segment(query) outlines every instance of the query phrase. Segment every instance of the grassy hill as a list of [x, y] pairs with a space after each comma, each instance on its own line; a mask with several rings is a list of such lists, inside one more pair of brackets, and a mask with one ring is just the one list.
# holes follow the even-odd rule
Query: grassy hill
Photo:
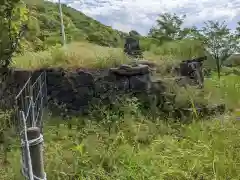
[[[48, 50], [52, 47], [56, 45], [61, 43], [60, 20], [59, 13], [58, 4], [46, 1], [40, 0], [24, 0], [29, 10], [29, 18], [28, 25], [29, 29], [26, 33], [25, 38], [21, 44], [21, 48], [22, 52], [28, 52]], [[129, 34], [116, 30], [115, 30], [108, 26], [104, 25], [99, 22], [72, 8], [65, 5], [62, 6], [63, 11], [63, 15], [66, 35], [67, 39], [67, 43], [76, 42], [89, 42], [96, 45], [108, 47], [119, 48], [123, 48], [124, 38]], [[161, 56], [173, 56], [180, 59], [192, 58], [194, 56], [199, 56], [203, 55], [203, 50], [198, 42], [189, 39], [183, 40], [176, 42], [170, 42], [159, 46], [159, 42], [155, 39], [139, 35], [140, 43], [141, 48], [145, 51], [150, 51], [150, 54]]]
[[[21, 44], [21, 49], [23, 53], [20, 57], [19, 53], [14, 59], [13, 64], [14, 67], [31, 68], [36, 68], [49, 66], [76, 67], [107, 67], [118, 64], [124, 63], [127, 59], [123, 52], [123, 48], [124, 38], [127, 34], [104, 25], [99, 22], [72, 8], [65, 5], [62, 5], [66, 36], [68, 45], [66, 49], [62, 49], [58, 46], [61, 42], [59, 9], [57, 4], [51, 2], [40, 0], [24, 0], [29, 10], [29, 20], [28, 25], [29, 29], [26, 33], [25, 38]], [[163, 66], [169, 62], [168, 60], [176, 59], [178, 60], [191, 58], [193, 56], [199, 56], [203, 55], [203, 50], [199, 44], [199, 43], [188, 39], [180, 41], [166, 43], [159, 47], [157, 40], [152, 38], [139, 35], [140, 43], [141, 48], [145, 51], [143, 56], [147, 59], [156, 61]]]
[[[30, 49], [34, 51], [42, 50], [54, 45], [61, 43], [60, 28], [60, 21], [58, 5], [54, 3], [46, 1], [40, 0], [24, 0], [29, 10], [29, 20], [28, 24], [29, 30], [26, 35], [26, 40], [24, 44], [25, 49]], [[106, 26], [97, 21], [74, 9], [65, 5], [62, 6], [63, 11], [63, 15], [66, 35], [68, 42], [73, 41], [88, 41], [102, 46], [106, 46], [117, 47], [122, 46], [123, 42], [123, 37], [128, 34], [115, 30], [108, 26]]]

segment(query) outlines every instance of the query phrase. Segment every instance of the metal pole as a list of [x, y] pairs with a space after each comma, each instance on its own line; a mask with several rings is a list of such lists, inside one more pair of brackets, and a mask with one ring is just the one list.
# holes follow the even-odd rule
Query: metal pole
[[65, 27], [64, 29], [63, 18], [62, 9], [61, 2], [62, 1], [58, 0], [59, 2], [59, 8], [61, 23], [61, 27], [62, 39], [62, 43], [64, 47], [66, 44]]
[[[29, 144], [27, 132], [26, 118], [24, 113], [22, 110], [21, 112], [23, 123], [24, 127], [23, 125], [24, 131], [23, 130], [24, 135], [23, 133], [24, 138], [23, 149], [23, 155], [25, 162], [24, 161], [24, 166], [28, 166], [26, 167], [28, 172], [27, 171], [27, 176], [29, 180], [34, 180], [32, 165], [30, 149], [29, 148]], [[25, 171], [23, 168], [23, 172]]]

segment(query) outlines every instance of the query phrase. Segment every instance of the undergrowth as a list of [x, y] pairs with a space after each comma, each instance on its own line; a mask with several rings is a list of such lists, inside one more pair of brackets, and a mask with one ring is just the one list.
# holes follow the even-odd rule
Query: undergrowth
[[[45, 148], [44, 153], [45, 169], [49, 180], [62, 179], [100, 179], [104, 180], [117, 179], [123, 180], [136, 179], [190, 179], [215, 179], [219, 180], [232, 179], [240, 179], [240, 170], [239, 166], [240, 158], [239, 154], [240, 146], [240, 122], [236, 120], [237, 114], [228, 113], [207, 119], [201, 119], [197, 118], [190, 123], [185, 124], [179, 121], [171, 119], [163, 119], [159, 117], [153, 120], [141, 114], [139, 103], [136, 99], [125, 99], [125, 102], [114, 109], [103, 109], [95, 107], [88, 118], [78, 117], [73, 117], [69, 119], [64, 119], [57, 117], [51, 117], [44, 125], [44, 130]], [[14, 180], [22, 179], [20, 172], [20, 155], [19, 140], [10, 136], [8, 140], [10, 145], [8, 149], [7, 158], [7, 163], [1, 165], [0, 171], [2, 180]], [[216, 99], [222, 97], [236, 107], [235, 103], [230, 95], [237, 94], [238, 90], [232, 83], [238, 81], [237, 77], [227, 76], [223, 78], [220, 84], [215, 82], [215, 75], [211, 79], [207, 79], [205, 92], [206, 94], [209, 87], [213, 92]], [[196, 102], [194, 91], [190, 90], [189, 98], [191, 102]], [[220, 85], [224, 89], [219, 89]]]
[[[153, 122], [143, 117], [136, 118], [135, 114], [126, 114], [124, 118], [120, 119], [110, 126], [111, 134], [104, 123], [98, 123], [91, 119], [77, 118], [73, 118], [67, 121], [57, 118], [52, 117], [50, 121], [45, 124], [44, 134], [45, 142], [45, 169], [49, 179], [122, 179], [208, 179], [239, 179], [240, 170], [239, 165], [240, 156], [238, 155], [240, 139], [239, 122], [235, 121], [226, 115], [208, 121], [200, 120], [187, 125], [179, 123], [158, 119]], [[19, 143], [12, 139], [12, 143], [11, 150], [8, 155], [8, 165], [2, 166], [1, 173], [3, 180], [18, 179], [22, 179], [19, 172], [20, 166], [19, 162], [20, 154]], [[104, 121], [111, 120], [111, 118]]]

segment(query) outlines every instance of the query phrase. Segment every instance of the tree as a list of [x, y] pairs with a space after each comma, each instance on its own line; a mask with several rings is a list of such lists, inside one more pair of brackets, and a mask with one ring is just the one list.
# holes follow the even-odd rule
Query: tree
[[24, 4], [19, 0], [3, 0], [1, 1], [0, 2], [0, 59], [1, 67], [5, 68], [9, 66], [11, 62], [11, 57], [12, 55], [15, 51], [20, 38], [22, 34], [23, 24], [27, 19], [27, 10]]
[[[239, 20], [238, 25], [236, 29], [236, 36], [238, 44], [240, 44], [240, 22]], [[240, 51], [237, 52], [240, 53]]]
[[180, 33], [182, 33], [182, 37], [184, 38], [198, 40], [200, 36], [200, 32], [198, 28], [195, 26], [193, 26], [189, 28], [183, 28], [182, 32]]
[[160, 42], [175, 40], [178, 40], [183, 38], [192, 30], [189, 28], [184, 28], [182, 29], [181, 27], [186, 16], [185, 15], [181, 17], [180, 17], [175, 14], [164, 13], [160, 15], [158, 20], [157, 21], [157, 26], [150, 29], [150, 31], [148, 35], [152, 37], [160, 40]]
[[238, 38], [240, 38], [240, 21], [239, 21], [237, 26], [236, 31]]
[[222, 63], [225, 60], [233, 54], [237, 52], [239, 49], [239, 45], [237, 42], [237, 38], [236, 34], [232, 33], [225, 23], [225, 20], [221, 23], [217, 21], [218, 22], [211, 21], [207, 21], [201, 31], [200, 37], [199, 38], [202, 42], [206, 51], [215, 59], [218, 73], [218, 77], [220, 78], [220, 71]]

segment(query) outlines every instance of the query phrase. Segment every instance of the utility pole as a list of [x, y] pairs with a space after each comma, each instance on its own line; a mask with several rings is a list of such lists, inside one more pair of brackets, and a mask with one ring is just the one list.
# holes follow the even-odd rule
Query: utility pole
[[64, 47], [66, 45], [66, 41], [65, 30], [63, 22], [63, 17], [62, 8], [60, 0], [58, 0], [59, 2], [59, 8], [61, 23], [61, 27], [62, 39], [62, 43]]

